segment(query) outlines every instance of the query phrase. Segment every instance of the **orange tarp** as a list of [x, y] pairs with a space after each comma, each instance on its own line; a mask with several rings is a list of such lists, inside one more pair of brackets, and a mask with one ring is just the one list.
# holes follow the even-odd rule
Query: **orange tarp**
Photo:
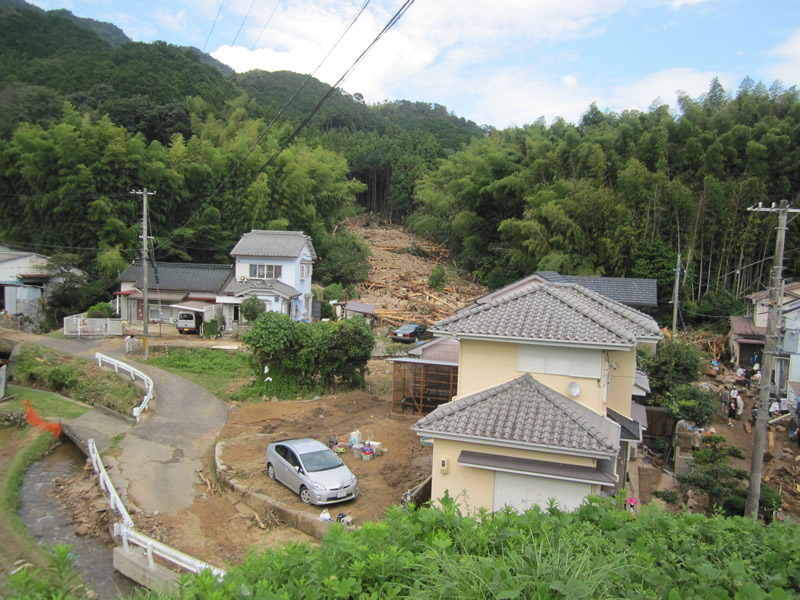
[[29, 400], [26, 398], [22, 400], [22, 404], [26, 409], [26, 420], [28, 424], [50, 432], [57, 440], [61, 435], [61, 428], [59, 423], [49, 423], [40, 417], [31, 404]]

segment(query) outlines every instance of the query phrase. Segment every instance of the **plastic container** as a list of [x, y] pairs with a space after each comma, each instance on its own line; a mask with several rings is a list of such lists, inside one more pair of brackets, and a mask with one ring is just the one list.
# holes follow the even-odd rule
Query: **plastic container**
[[360, 444], [362, 440], [361, 439], [361, 434], [360, 430], [355, 430], [350, 433], [350, 443], [355, 445], [356, 444]]
[[368, 461], [372, 460], [374, 455], [372, 454], [362, 454], [362, 460], [367, 461]]
[[361, 444], [354, 444], [352, 447], [352, 451], [354, 458], [361, 458], [363, 450], [363, 445]]

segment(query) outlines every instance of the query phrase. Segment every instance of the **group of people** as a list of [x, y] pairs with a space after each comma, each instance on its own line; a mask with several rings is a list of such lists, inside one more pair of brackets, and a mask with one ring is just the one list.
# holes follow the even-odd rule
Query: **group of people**
[[723, 412], [727, 411], [728, 425], [733, 427], [733, 421], [741, 419], [741, 416], [744, 410], [744, 401], [735, 385], [732, 390], [725, 384], [720, 391], [721, 407]]

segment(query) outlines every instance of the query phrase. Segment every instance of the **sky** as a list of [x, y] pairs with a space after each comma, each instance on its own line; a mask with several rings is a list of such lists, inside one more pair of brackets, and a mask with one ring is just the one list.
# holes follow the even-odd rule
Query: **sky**
[[[559, 117], [577, 123], [593, 102], [603, 111], [646, 110], [657, 100], [676, 109], [678, 93], [697, 98], [706, 91], [715, 76], [734, 95], [745, 76], [769, 86], [777, 79], [787, 88], [800, 83], [800, 0], [447, 0], [415, 0], [396, 24], [376, 44], [339, 86], [351, 94], [360, 93], [368, 104], [401, 99], [441, 104], [458, 116], [499, 128], [529, 124], [543, 116], [547, 124]], [[65, 8], [80, 16], [114, 23], [135, 41], [161, 41], [200, 48], [240, 73], [255, 69], [309, 73], [332, 85], [345, 73], [404, 4], [403, 0], [37, 0], [31, 3], [46, 9]], [[365, 1], [370, 2], [346, 34], [342, 35]]]

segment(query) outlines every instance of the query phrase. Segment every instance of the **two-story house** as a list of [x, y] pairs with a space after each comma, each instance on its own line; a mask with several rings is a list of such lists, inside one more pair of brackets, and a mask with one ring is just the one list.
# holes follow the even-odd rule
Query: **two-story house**
[[551, 497], [568, 510], [577, 507], [588, 494], [614, 488], [626, 477], [628, 443], [638, 437], [632, 399], [636, 377], [636, 349], [639, 344], [654, 344], [662, 337], [656, 322], [648, 315], [573, 283], [531, 283], [499, 298], [464, 309], [432, 326], [434, 334], [459, 339], [458, 396], [425, 416], [412, 427], [421, 437], [433, 439], [432, 497], [437, 500], [447, 491], [472, 509], [497, 510], [508, 504], [521, 511], [536, 504], [545, 506]]
[[141, 261], [135, 261], [119, 275], [118, 312], [121, 318], [130, 322], [142, 322], [146, 313], [150, 321], [173, 322], [181, 312], [194, 312], [203, 316], [202, 320], [217, 318], [230, 325], [240, 321], [239, 306], [246, 297], [255, 296], [263, 301], [266, 310], [286, 313], [296, 320], [310, 319], [312, 298], [311, 289], [312, 266], [317, 257], [311, 239], [302, 232], [255, 230], [244, 234], [232, 250], [234, 265], [183, 264], [156, 262], [149, 271], [148, 284], [148, 308], [143, 307], [143, 273]]
[[311, 282], [313, 264], [317, 257], [310, 237], [298, 231], [278, 231], [254, 230], [243, 235], [230, 254], [235, 260], [233, 276], [217, 298], [217, 302], [230, 306], [225, 314], [232, 320], [238, 320], [238, 305], [246, 296], [255, 296], [264, 301], [266, 310], [287, 314], [295, 320], [310, 320], [312, 299]]

